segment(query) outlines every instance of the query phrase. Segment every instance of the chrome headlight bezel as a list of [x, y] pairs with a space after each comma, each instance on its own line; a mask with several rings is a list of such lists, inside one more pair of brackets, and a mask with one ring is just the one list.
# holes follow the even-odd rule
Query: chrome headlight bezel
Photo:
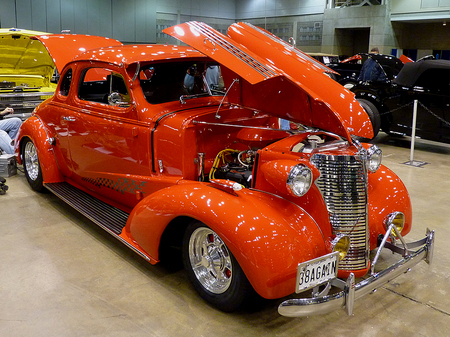
[[382, 159], [382, 150], [375, 145], [372, 145], [367, 151], [366, 166], [369, 172], [375, 173], [378, 170], [381, 165]]
[[302, 196], [306, 194], [309, 190], [312, 184], [313, 180], [313, 174], [310, 168], [302, 164], [298, 164], [293, 167], [289, 173], [286, 183], [292, 193], [296, 196]]

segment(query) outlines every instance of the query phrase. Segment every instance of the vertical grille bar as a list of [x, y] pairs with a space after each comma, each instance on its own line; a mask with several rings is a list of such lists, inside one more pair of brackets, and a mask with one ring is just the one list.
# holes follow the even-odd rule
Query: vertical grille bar
[[320, 176], [316, 183], [323, 197], [327, 207], [331, 224], [335, 234], [343, 233], [349, 236], [351, 241], [350, 249], [345, 259], [340, 262], [339, 268], [346, 270], [355, 270], [367, 268], [369, 261], [369, 241], [368, 225], [366, 169], [362, 161], [355, 156], [336, 156], [330, 155], [316, 154], [312, 157], [312, 161], [320, 171]]

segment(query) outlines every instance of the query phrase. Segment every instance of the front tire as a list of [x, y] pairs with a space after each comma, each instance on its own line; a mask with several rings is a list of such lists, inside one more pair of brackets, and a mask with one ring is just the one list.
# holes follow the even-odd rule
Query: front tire
[[40, 165], [36, 147], [30, 139], [26, 139], [23, 144], [21, 153], [23, 162], [24, 172], [27, 180], [32, 189], [36, 191], [41, 192], [44, 190], [42, 172]]
[[231, 312], [242, 308], [254, 291], [237, 261], [231, 253], [226, 245], [219, 235], [201, 222], [195, 221], [188, 226], [184, 236], [182, 250], [183, 263], [189, 278], [194, 287], [203, 299], [220, 310], [227, 312]]

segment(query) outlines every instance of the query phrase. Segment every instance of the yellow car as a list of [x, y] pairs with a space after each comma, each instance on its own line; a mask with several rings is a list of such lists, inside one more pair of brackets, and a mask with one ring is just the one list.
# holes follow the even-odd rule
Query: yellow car
[[56, 86], [56, 66], [46, 49], [40, 41], [30, 39], [30, 37], [40, 35], [47, 35], [50, 33], [12, 28], [10, 29], [0, 29], [0, 111], [6, 107], [12, 107], [15, 113], [4, 117], [18, 117], [25, 119], [29, 117], [36, 106], [49, 97], [53, 96]]

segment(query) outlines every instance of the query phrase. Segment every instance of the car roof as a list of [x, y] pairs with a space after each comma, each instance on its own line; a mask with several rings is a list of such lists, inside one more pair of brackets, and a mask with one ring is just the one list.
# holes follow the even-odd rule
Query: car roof
[[134, 63], [141, 62], [150, 62], [160, 60], [164, 60], [177, 59], [191, 57], [199, 57], [204, 58], [205, 56], [197, 50], [186, 46], [168, 45], [122, 45], [89, 50], [75, 57], [73, 61], [79, 61], [83, 60], [94, 61], [100, 61], [118, 65], [122, 64], [126, 67]]
[[412, 62], [406, 63], [402, 69], [399, 73], [397, 78], [394, 81], [396, 84], [407, 87], [411, 87], [415, 85], [416, 82], [420, 75], [429, 69], [450, 69], [450, 61], [446, 60], [422, 60], [424, 61]]
[[[307, 125], [333, 132], [351, 141], [351, 134], [368, 138], [373, 135], [370, 120], [351, 92], [345, 89], [324, 73], [332, 70], [269, 32], [249, 24], [241, 23], [230, 26], [226, 36], [201, 22], [188, 22], [176, 26], [167, 28], [162, 31], [190, 46], [180, 45], [124, 45], [119, 41], [100, 37], [83, 35], [52, 35], [48, 37], [33, 37], [40, 40], [50, 52], [56, 61], [60, 60], [61, 64], [67, 64], [71, 62], [90, 62], [97, 61], [124, 67], [129, 75], [136, 75], [141, 66], [156, 62], [201, 60], [218, 62], [227, 70], [224, 75], [231, 85], [236, 82], [235, 74], [245, 79], [240, 89], [236, 85], [236, 90], [229, 93], [228, 101]], [[284, 101], [285, 109], [280, 109], [271, 94]], [[261, 92], [268, 94], [261, 99]], [[55, 56], [52, 51], [58, 52], [59, 56]], [[244, 103], [241, 97], [245, 97]]]

